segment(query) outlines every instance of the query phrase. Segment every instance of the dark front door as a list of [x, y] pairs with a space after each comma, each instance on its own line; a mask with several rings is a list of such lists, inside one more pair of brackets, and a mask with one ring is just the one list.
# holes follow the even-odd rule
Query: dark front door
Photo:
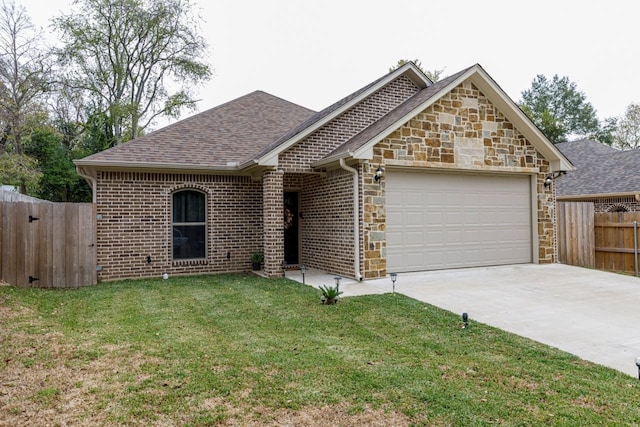
[[299, 192], [284, 192], [284, 252], [285, 264], [290, 265], [295, 265], [299, 263]]

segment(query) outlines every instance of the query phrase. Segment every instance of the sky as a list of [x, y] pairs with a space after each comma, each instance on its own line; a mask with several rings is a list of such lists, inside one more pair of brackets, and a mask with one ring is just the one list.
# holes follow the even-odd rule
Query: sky
[[[203, 20], [201, 32], [209, 44], [208, 61], [214, 70], [212, 79], [197, 90], [200, 112], [257, 90], [261, 90], [308, 108], [318, 111], [384, 75], [400, 59], [418, 59], [425, 70], [443, 70], [443, 78], [478, 62], [516, 103], [538, 74], [567, 76], [595, 108], [599, 119], [623, 115], [629, 103], [640, 103], [640, 2], [629, 0], [590, 1], [562, 0], [517, 1], [513, 0], [439, 0], [398, 0], [390, 1], [330, 0], [316, 1], [294, 0], [192, 0]], [[14, 0], [25, 7], [35, 25], [46, 28], [50, 18], [70, 11], [70, 0], [48, 0], [44, 8], [41, 0]]]

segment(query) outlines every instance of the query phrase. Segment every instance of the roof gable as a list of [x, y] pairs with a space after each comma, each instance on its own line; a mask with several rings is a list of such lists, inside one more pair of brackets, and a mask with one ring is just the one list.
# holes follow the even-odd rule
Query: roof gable
[[296, 127], [292, 129], [260, 153], [256, 159], [257, 163], [263, 165], [273, 165], [277, 164], [278, 155], [331, 121], [382, 88], [403, 75], [407, 77], [420, 89], [425, 88], [433, 84], [423, 72], [412, 62], [408, 62], [403, 65], [333, 104], [312, 116], [308, 120]]
[[398, 107], [389, 114], [337, 149], [323, 160], [315, 165], [319, 166], [334, 161], [340, 158], [351, 157], [365, 159], [371, 159], [373, 146], [389, 135], [404, 123], [437, 101], [456, 87], [466, 81], [472, 82], [549, 162], [553, 171], [566, 170], [574, 170], [573, 166], [566, 158], [543, 134], [524, 113], [493, 80], [480, 65], [477, 64], [442, 80], [424, 89]]

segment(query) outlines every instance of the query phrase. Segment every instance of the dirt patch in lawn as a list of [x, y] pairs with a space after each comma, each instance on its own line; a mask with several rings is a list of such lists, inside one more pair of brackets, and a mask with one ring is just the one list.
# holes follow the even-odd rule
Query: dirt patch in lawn
[[[357, 425], [374, 427], [393, 426], [406, 426], [411, 424], [411, 420], [402, 414], [392, 412], [388, 412], [367, 408], [362, 411], [355, 414], [351, 413], [350, 408], [345, 405], [335, 405], [321, 408], [309, 407], [297, 411], [283, 410], [271, 412], [267, 409], [261, 410], [257, 410], [261, 415], [260, 419], [256, 420], [243, 420], [242, 425], [254, 427], [267, 425], [268, 426], [304, 426], [308, 427], [323, 426], [357, 426]], [[231, 423], [227, 425], [235, 425], [237, 424]]]

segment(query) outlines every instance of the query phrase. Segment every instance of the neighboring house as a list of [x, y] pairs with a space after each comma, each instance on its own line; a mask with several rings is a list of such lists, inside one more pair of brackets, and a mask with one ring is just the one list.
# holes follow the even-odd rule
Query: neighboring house
[[413, 63], [408, 63], [317, 113], [260, 91], [255, 92], [100, 153], [76, 161], [78, 171], [92, 186], [98, 215], [97, 250], [100, 280], [163, 275], [245, 271], [251, 268], [251, 253], [264, 252], [264, 274], [282, 277], [285, 268], [302, 264], [338, 275], [362, 279], [383, 277], [389, 273], [517, 263], [550, 263], [556, 261], [554, 187], [543, 186], [547, 175], [573, 168], [569, 161], [555, 148], [479, 65], [474, 65], [433, 84]]
[[640, 150], [621, 151], [595, 141], [585, 139], [576, 141], [555, 144], [557, 148], [572, 162], [577, 169], [557, 179], [556, 184], [557, 201], [577, 201], [594, 202], [595, 212], [636, 211], [640, 211]]

